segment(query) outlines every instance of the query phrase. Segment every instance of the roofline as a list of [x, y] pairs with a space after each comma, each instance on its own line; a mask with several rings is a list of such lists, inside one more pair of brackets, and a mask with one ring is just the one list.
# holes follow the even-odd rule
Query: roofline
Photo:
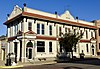
[[30, 17], [35, 18], [46, 20], [53, 21], [55, 22], [67, 24], [77, 26], [86, 28], [97, 29], [97, 27], [96, 26], [86, 25], [88, 24], [84, 24], [77, 22], [79, 23], [75, 22], [74, 22], [66, 20], [55, 18], [41, 15], [27, 12], [22, 12], [22, 13], [16, 16], [9, 20], [4, 23], [6, 25], [10, 22], [22, 16]]
[[22, 13], [10, 19], [3, 23], [5, 25], [6, 25], [12, 21], [13, 21], [17, 19], [22, 16]]

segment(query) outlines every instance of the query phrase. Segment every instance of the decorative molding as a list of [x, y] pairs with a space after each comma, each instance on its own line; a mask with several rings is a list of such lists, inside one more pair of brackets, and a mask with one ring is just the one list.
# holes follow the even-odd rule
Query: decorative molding
[[46, 36], [36, 36], [36, 39], [40, 39], [49, 40], [56, 40], [56, 37], [52, 37]]
[[74, 22], [66, 20], [55, 18], [41, 15], [27, 12], [22, 12], [22, 13], [16, 16], [9, 20], [4, 23], [6, 25], [12, 21], [13, 21], [20, 17], [24, 16], [28, 17], [41, 19], [46, 20], [47, 20], [59, 23], [64, 23], [65, 24], [77, 26], [85, 28], [97, 29], [97, 27], [95, 26], [93, 26], [85, 24]]
[[26, 34], [37, 34], [31, 30], [30, 30], [26, 32], [24, 33]]
[[9, 36], [8, 41], [12, 41], [16, 39], [16, 36], [12, 37], [10, 37]]
[[90, 40], [80, 40], [80, 42], [83, 42], [90, 43]]

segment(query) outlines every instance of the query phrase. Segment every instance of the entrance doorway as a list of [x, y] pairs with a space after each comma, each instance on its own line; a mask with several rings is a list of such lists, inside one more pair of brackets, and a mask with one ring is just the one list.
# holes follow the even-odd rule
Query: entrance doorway
[[14, 42], [14, 47], [15, 59], [15, 63], [17, 63], [17, 42]]
[[92, 44], [92, 55], [94, 55], [95, 54], [94, 47]]
[[26, 56], [28, 59], [32, 59], [32, 52], [33, 44], [30, 40], [27, 44], [26, 49]]
[[94, 55], [94, 49], [92, 49], [92, 55]]
[[33, 49], [29, 48], [29, 59], [33, 58], [32, 57], [32, 50]]

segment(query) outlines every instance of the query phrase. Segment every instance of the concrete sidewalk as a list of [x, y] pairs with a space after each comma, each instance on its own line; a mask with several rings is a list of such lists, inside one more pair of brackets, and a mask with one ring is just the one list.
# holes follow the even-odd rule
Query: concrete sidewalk
[[34, 65], [38, 65], [49, 64], [55, 64], [57, 62], [53, 61], [35, 61], [33, 62], [24, 62], [26, 63], [19, 62], [15, 65], [17, 66], [5, 66], [3, 62], [1, 63], [0, 64], [0, 68], [16, 68], [28, 66]]
[[17, 65], [29, 66], [30, 65], [37, 65], [50, 64], [54, 64], [58, 62], [54, 61], [32, 61], [34, 62], [28, 61], [30, 62], [21, 63], [23, 62], [18, 62]]

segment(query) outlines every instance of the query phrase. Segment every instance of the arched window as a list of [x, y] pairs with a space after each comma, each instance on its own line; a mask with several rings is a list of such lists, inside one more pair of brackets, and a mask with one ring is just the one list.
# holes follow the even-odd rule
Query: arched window
[[33, 47], [33, 44], [30, 39], [30, 42], [27, 43], [27, 47]]

